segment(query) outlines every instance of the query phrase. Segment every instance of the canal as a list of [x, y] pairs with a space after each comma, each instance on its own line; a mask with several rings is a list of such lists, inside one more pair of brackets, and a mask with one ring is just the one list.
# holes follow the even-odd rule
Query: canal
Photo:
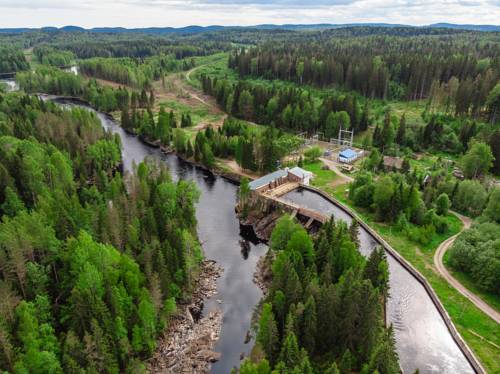
[[[421, 373], [475, 373], [451, 335], [437, 309], [422, 284], [388, 253], [388, 258], [390, 278], [390, 295], [387, 306], [387, 314], [388, 322], [394, 326], [397, 350], [404, 373], [412, 373], [418, 368]], [[325, 214], [350, 223], [353, 218], [343, 210], [315, 192], [303, 189], [288, 192], [282, 198]], [[360, 250], [367, 257], [378, 244], [374, 238], [361, 226], [359, 230]]]

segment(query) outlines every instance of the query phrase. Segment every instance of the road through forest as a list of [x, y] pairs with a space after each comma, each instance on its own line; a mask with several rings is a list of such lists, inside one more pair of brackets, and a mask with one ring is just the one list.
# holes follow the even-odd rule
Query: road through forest
[[465, 230], [471, 227], [472, 220], [469, 218], [457, 213], [453, 213], [463, 222], [463, 228], [459, 233], [442, 242], [436, 251], [434, 257], [434, 263], [439, 273], [448, 283], [469, 300], [477, 307], [486, 314], [498, 323], [500, 323], [500, 314], [492, 307], [481, 299], [480, 297], [473, 293], [460, 283], [457, 279], [452, 276], [443, 263], [443, 259], [446, 252], [452, 245], [458, 236]]

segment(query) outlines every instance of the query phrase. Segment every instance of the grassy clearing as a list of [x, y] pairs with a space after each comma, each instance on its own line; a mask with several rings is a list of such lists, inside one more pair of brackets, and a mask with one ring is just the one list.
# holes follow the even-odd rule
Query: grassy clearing
[[399, 231], [394, 230], [390, 225], [375, 222], [371, 214], [353, 207], [346, 195], [346, 186], [340, 186], [329, 191], [333, 196], [353, 209], [395, 249], [419, 271], [429, 282], [440, 299], [455, 325], [462, 336], [481, 361], [489, 373], [500, 373], [500, 363], [498, 359], [500, 350], [489, 342], [500, 346], [500, 326], [478, 309], [468, 300], [446, 282], [443, 278], [439, 276], [433, 265], [433, 255], [438, 245], [448, 237], [460, 231], [461, 224], [456, 217], [449, 216], [450, 231], [445, 235], [438, 235], [426, 246], [421, 246], [414, 243]]
[[329, 170], [322, 170], [323, 163], [320, 161], [315, 161], [313, 162], [304, 162], [303, 168], [308, 171], [314, 173], [314, 177], [311, 182], [312, 185], [319, 188], [324, 188], [331, 184], [334, 180], [338, 178], [337, 174], [333, 171], [328, 169]]
[[190, 85], [198, 89], [201, 89], [200, 77], [203, 75], [208, 75], [212, 77], [216, 77], [219, 79], [229, 79], [235, 82], [238, 78], [237, 73], [227, 67], [228, 53], [220, 53], [212, 55], [200, 57], [195, 59], [197, 68], [186, 78], [186, 82]]
[[210, 113], [210, 109], [205, 106], [190, 106], [174, 100], [163, 100], [159, 102], [159, 105], [164, 106], [167, 111], [171, 110], [176, 114], [178, 119], [179, 119], [182, 113], [190, 113], [192, 119], [193, 125], [197, 125], [202, 122], [213, 123], [221, 120], [223, 115]]
[[413, 123], [417, 124], [424, 125], [425, 123], [421, 116], [425, 108], [426, 102], [423, 100], [419, 100], [415, 101], [403, 101], [379, 102], [375, 107], [375, 109], [380, 118], [383, 118], [386, 109], [390, 108], [392, 113], [398, 117], [398, 118], [405, 114], [407, 123]]

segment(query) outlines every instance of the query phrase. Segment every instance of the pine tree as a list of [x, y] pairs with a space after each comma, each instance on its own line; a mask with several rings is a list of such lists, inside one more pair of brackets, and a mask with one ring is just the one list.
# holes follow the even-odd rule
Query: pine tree
[[340, 374], [339, 370], [336, 363], [335, 362], [323, 373], [326, 374]]
[[257, 340], [262, 347], [267, 357], [271, 363], [275, 362], [277, 358], [277, 354], [279, 347], [279, 340], [278, 331], [271, 304], [267, 303], [263, 305], [262, 312], [259, 324], [259, 329], [257, 337]]
[[359, 130], [361, 131], [365, 131], [368, 129], [369, 123], [369, 109], [368, 100], [366, 100], [365, 103], [360, 121]]
[[294, 333], [288, 334], [283, 342], [280, 355], [280, 359], [286, 366], [288, 368], [292, 369], [300, 364], [301, 357], [298, 345], [297, 339]]
[[340, 373], [345, 374], [346, 374], [350, 373], [353, 368], [354, 358], [351, 353], [349, 349], [346, 349], [343, 354], [339, 365]]
[[376, 247], [369, 256], [368, 260], [365, 265], [363, 273], [363, 279], [369, 279], [374, 287], [379, 289], [383, 294], [387, 294], [389, 285], [389, 275], [388, 266], [386, 258], [385, 251], [382, 247]]
[[401, 146], [405, 145], [404, 144], [406, 133], [406, 122], [405, 115], [404, 113], [402, 117], [401, 117], [397, 133], [396, 138], [396, 143], [400, 145]]
[[192, 143], [189, 139], [187, 142], [185, 155], [188, 159], [192, 157], [193, 157], [194, 153]]
[[311, 356], [315, 353], [316, 335], [317, 327], [316, 304], [314, 299], [311, 295], [307, 301], [305, 305], [304, 316], [304, 324], [302, 330], [302, 335], [301, 342], [304, 347]]
[[359, 238], [359, 222], [354, 218], [353, 218], [350, 226], [349, 227], [349, 231], [350, 237], [353, 243], [359, 248], [360, 243]]
[[381, 338], [376, 350], [374, 351], [370, 360], [370, 370], [376, 370], [381, 373], [396, 374], [400, 372], [397, 352], [396, 351], [394, 334], [393, 329], [391, 324], [388, 330], [383, 330]]

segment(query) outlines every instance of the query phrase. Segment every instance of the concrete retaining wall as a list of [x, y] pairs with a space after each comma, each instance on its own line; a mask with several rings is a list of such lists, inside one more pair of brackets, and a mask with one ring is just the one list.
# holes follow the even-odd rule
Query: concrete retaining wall
[[440, 301], [437, 295], [424, 276], [407, 261], [395, 250], [376, 232], [368, 225], [354, 212], [349, 208], [323, 191], [311, 186], [301, 185], [302, 188], [309, 190], [318, 194], [344, 211], [354, 219], [356, 219], [363, 228], [372, 235], [379, 244], [397, 261], [421, 283], [436, 307], [454, 340], [476, 373], [482, 374], [486, 372], [479, 361], [460, 335], [457, 330], [447, 312]]

